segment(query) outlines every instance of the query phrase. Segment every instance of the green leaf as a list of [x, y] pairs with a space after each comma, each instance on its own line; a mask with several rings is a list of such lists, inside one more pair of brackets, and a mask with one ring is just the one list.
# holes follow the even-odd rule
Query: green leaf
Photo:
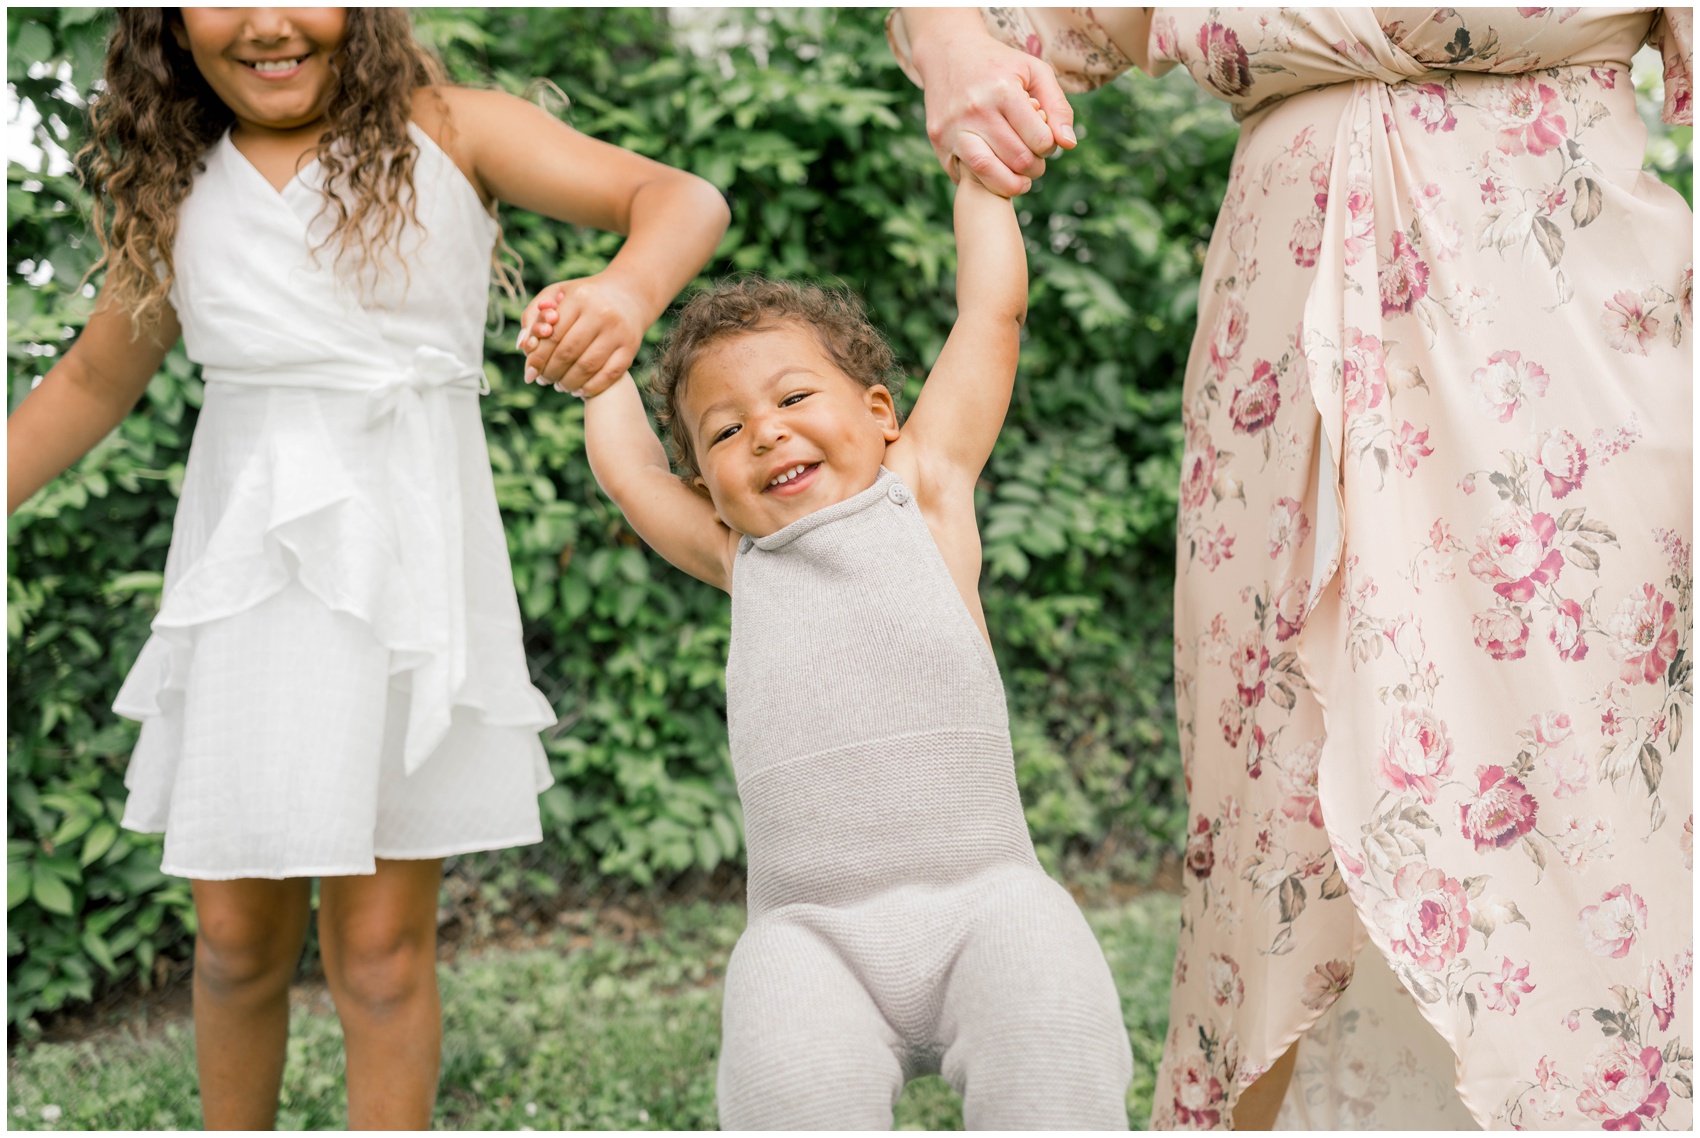
[[102, 856], [112, 847], [118, 836], [118, 828], [115, 824], [103, 820], [92, 827], [84, 841], [79, 856], [80, 866], [87, 867]]
[[8, 887], [7, 910], [11, 911], [30, 897], [32, 876], [28, 862], [9, 858], [8, 863]]
[[74, 910], [74, 898], [71, 890], [61, 877], [46, 871], [38, 864], [33, 872], [32, 883], [32, 895], [36, 903], [46, 910], [70, 917]]

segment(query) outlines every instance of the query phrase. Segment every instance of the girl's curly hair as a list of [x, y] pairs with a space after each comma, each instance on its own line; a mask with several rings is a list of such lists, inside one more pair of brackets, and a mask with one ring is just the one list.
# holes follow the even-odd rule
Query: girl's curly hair
[[[180, 206], [188, 195], [207, 149], [235, 122], [233, 114], [208, 86], [187, 50], [179, 46], [171, 30], [178, 8], [120, 8], [108, 46], [102, 91], [90, 102], [91, 137], [76, 155], [85, 183], [93, 188], [93, 227], [101, 244], [101, 256], [91, 271], [106, 270], [102, 301], [129, 313], [137, 328], [154, 319], [174, 280], [173, 246]], [[433, 54], [415, 40], [406, 8], [348, 8], [345, 38], [333, 61], [335, 77], [318, 146], [327, 209], [334, 222], [325, 240], [338, 263], [368, 264], [397, 244], [408, 220], [417, 223], [412, 191], [418, 150], [408, 131], [414, 89], [444, 83], [444, 69]]]
[[790, 321], [812, 331], [838, 368], [864, 388], [884, 384], [895, 396], [901, 391], [903, 378], [891, 347], [870, 321], [864, 303], [853, 291], [769, 280], [752, 273], [696, 294], [682, 309], [666, 339], [650, 387], [658, 419], [668, 437], [671, 461], [688, 478], [700, 473], [688, 425], [680, 420], [679, 403], [691, 368], [711, 346], [732, 337], [762, 331]]

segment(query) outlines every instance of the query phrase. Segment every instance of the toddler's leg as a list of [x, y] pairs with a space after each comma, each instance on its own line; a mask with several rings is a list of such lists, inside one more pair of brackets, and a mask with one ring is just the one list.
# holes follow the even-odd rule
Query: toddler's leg
[[1071, 897], [1052, 881], [1033, 872], [998, 887], [952, 971], [943, 1007], [940, 1037], [946, 1048], [941, 1064], [943, 1077], [964, 1096], [964, 1123], [968, 1129], [1127, 1129], [1125, 1097], [1131, 1077], [1131, 1052], [1115, 987], [1099, 945]]
[[896, 1036], [855, 974], [833, 948], [808, 929], [782, 921], [752, 924], [735, 948], [726, 977], [721, 1053], [717, 1081], [719, 1121], [724, 1130], [811, 1129], [891, 1129], [894, 1106], [904, 1083]]

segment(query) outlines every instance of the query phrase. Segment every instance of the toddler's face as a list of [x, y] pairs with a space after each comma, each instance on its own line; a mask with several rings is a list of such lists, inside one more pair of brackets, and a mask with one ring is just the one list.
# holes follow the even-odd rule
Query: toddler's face
[[882, 384], [867, 389], [841, 371], [810, 329], [789, 322], [719, 342], [698, 357], [681, 394], [678, 411], [692, 437], [700, 472], [695, 484], [707, 493], [723, 521], [736, 531], [754, 537], [765, 536], [808, 514], [851, 497], [874, 483], [888, 443], [898, 438], [899, 428], [891, 394]]
[[246, 127], [286, 131], [314, 123], [323, 113], [335, 79], [331, 61], [346, 35], [347, 19], [345, 8], [183, 8], [172, 30], [179, 45], [190, 52], [199, 71], [215, 93]]

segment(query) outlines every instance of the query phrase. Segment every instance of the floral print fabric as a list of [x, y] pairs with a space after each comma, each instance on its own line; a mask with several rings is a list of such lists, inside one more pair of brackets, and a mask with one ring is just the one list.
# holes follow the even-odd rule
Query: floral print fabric
[[[1190, 799], [1184, 909], [1170, 1025], [1153, 1126], [1227, 1128], [1238, 1096], [1349, 989], [1359, 948], [1378, 954], [1458, 1060], [1457, 1094], [1482, 1127], [1687, 1128], [1692, 1124], [1692, 662], [1691, 213], [1679, 195], [1640, 170], [1645, 140], [1629, 78], [1629, 59], [1644, 41], [1665, 53], [1667, 117], [1690, 121], [1691, 13], [1568, 9], [1155, 9], [1147, 48], [1154, 71], [1179, 64], [1242, 119], [1242, 137], [1202, 277], [1199, 327], [1187, 371], [1176, 609], [1176, 686]], [[1051, 60], [1070, 90], [1094, 87], [1129, 65], [1086, 9], [987, 9], [987, 25], [1005, 41]], [[1369, 1126], [1376, 1082], [1336, 1069], [1325, 1082], [1370, 1104], [1341, 1116]]]

